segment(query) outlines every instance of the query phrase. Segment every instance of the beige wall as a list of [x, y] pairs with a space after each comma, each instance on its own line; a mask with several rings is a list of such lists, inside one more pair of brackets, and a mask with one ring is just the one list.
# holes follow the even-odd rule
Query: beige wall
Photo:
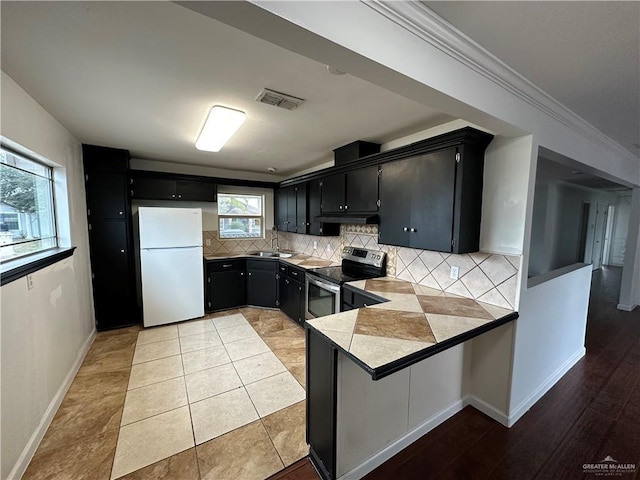
[[1, 365], [1, 463], [0, 478], [19, 478], [27, 465], [67, 389], [95, 333], [91, 288], [85, 197], [80, 143], [61, 125], [6, 74], [2, 71], [1, 96], [1, 123], [3, 139], [31, 150], [33, 156], [43, 157], [55, 163], [58, 221], [62, 246], [77, 246], [74, 256], [33, 273], [33, 290], [27, 290], [26, 277], [0, 287], [1, 333], [0, 351]]

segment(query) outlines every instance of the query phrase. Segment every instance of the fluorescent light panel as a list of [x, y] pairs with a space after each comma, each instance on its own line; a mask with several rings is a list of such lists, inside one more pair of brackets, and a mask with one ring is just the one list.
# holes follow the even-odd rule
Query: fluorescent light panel
[[211, 110], [203, 128], [197, 140], [195, 145], [198, 150], [218, 152], [233, 135], [244, 122], [246, 118], [245, 112], [239, 111], [220, 106], [214, 106]]

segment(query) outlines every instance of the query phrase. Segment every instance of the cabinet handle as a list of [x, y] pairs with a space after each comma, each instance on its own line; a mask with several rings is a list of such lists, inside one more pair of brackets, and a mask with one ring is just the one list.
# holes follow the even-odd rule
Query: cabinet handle
[[346, 211], [348, 209], [348, 205], [345, 205], [344, 208]]
[[343, 206], [341, 205], [339, 205], [339, 209], [342, 210], [343, 208]]
[[293, 276], [296, 276], [297, 278], [298, 274], [299, 273], [292, 271], [289, 273]]
[[410, 231], [415, 233], [416, 231], [417, 233], [417, 229], [413, 228], [411, 228]]
[[178, 198], [181, 198], [181, 194], [180, 195], [179, 193]]
[[363, 303], [364, 307], [368, 307], [368, 304], [364, 303], [364, 305]]
[[403, 230], [404, 232], [408, 232], [409, 231], [408, 227], [404, 227]]
[[123, 249], [120, 250], [121, 253], [125, 253], [125, 250]]
[[244, 276], [244, 272], [240, 272], [240, 276]]
[[119, 211], [119, 215], [123, 215], [123, 211]]
[[232, 264], [223, 264], [223, 268], [228, 268], [232, 267]]
[[285, 283], [288, 284], [290, 283], [288, 279], [285, 279]]
[[171, 198], [175, 198], [175, 194], [173, 194], [172, 193]]
[[250, 272], [247, 274], [250, 276], [253, 274]]

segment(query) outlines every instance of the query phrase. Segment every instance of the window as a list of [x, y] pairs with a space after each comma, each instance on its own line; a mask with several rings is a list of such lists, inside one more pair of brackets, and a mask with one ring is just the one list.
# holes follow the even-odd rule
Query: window
[[222, 194], [218, 193], [218, 200], [219, 232], [219, 239], [244, 238], [263, 238], [264, 213], [263, 211], [264, 199], [262, 195], [230, 194]]
[[43, 164], [26, 158], [2, 147], [0, 151], [0, 261], [5, 261], [57, 247], [56, 229], [53, 196], [52, 168]]

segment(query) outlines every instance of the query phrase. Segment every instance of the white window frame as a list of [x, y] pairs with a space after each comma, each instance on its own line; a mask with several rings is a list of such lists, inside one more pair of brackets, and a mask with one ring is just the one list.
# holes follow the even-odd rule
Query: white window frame
[[[235, 214], [231, 215], [225, 214], [221, 214], [218, 210], [218, 239], [222, 241], [227, 240], [246, 240], [265, 239], [265, 223], [266, 219], [265, 210], [266, 199], [264, 194], [258, 193], [236, 191], [232, 192], [222, 192], [218, 191], [218, 205], [220, 205], [220, 197], [223, 196], [235, 197], [233, 196], [244, 197], [259, 197], [261, 200], [261, 210], [260, 215], [251, 215]], [[260, 234], [257, 236], [252, 236], [248, 235], [229, 237], [223, 237], [222, 232], [221, 223], [223, 219], [234, 219], [232, 218], [253, 219], [260, 220]]]
[[[0, 147], [1, 150], [19, 159], [25, 160], [43, 168], [47, 174], [43, 175], [28, 171], [10, 163], [2, 162], [7, 168], [11, 168], [39, 178], [49, 182], [49, 189], [50, 197], [47, 201], [51, 217], [51, 223], [50, 227], [52, 235], [38, 237], [19, 242], [11, 241], [3, 244], [12, 247], [22, 245], [26, 246], [30, 243], [49, 241], [47, 245], [36, 250], [23, 253], [4, 258], [0, 257], [0, 263], [9, 264], [15, 260], [27, 259], [32, 256], [41, 254], [50, 250], [57, 249], [60, 244], [58, 233], [58, 222], [55, 199], [54, 170], [52, 166], [14, 149], [2, 143]], [[18, 223], [22, 225], [22, 218], [25, 214], [19, 212], [15, 212], [18, 217]], [[15, 213], [13, 212], [4, 212], [7, 213]]]

